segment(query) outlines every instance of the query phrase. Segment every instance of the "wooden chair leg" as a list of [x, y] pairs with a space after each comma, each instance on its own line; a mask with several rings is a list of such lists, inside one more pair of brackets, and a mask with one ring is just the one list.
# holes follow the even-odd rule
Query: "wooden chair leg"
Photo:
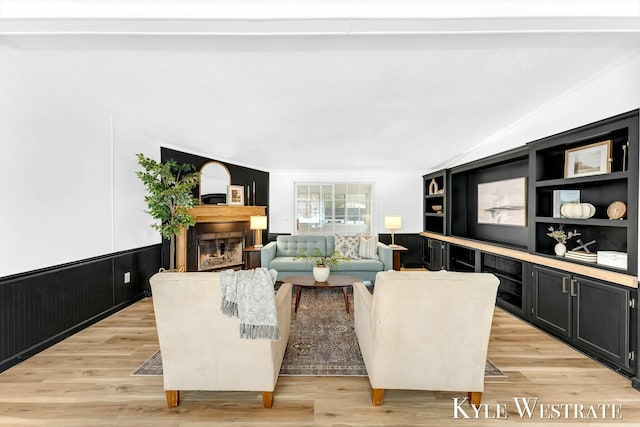
[[273, 392], [262, 392], [263, 407], [266, 408], [271, 408], [273, 403]]
[[179, 391], [177, 390], [167, 390], [166, 392], [165, 390], [167, 404], [168, 408], [174, 408], [178, 406], [179, 404]]
[[468, 397], [470, 405], [471, 405], [477, 408], [480, 404], [482, 399], [482, 392], [468, 392]]
[[376, 406], [381, 406], [383, 401], [384, 393], [385, 390], [383, 389], [372, 388], [372, 397], [373, 405]]

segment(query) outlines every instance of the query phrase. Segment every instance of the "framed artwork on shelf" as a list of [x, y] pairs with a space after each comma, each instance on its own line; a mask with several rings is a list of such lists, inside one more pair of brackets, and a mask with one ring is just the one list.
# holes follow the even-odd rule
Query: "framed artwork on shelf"
[[565, 165], [564, 178], [578, 177], [611, 173], [611, 162], [612, 140], [608, 140], [570, 149], [565, 151]]
[[478, 224], [485, 224], [506, 225], [524, 227], [527, 225], [527, 180], [525, 176], [511, 179], [478, 184]]
[[229, 205], [244, 206], [244, 194], [245, 188], [241, 185], [229, 185], [228, 187], [227, 204]]

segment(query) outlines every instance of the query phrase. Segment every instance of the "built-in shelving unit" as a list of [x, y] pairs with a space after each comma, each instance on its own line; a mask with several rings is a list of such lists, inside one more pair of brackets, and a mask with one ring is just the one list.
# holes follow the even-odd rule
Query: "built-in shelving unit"
[[524, 312], [525, 308], [524, 302], [525, 298], [523, 283], [524, 279], [524, 263], [518, 260], [493, 254], [483, 253], [482, 260], [481, 271], [494, 274], [500, 281], [497, 298], [500, 305], [512, 311], [517, 311], [521, 316]]
[[441, 234], [445, 234], [446, 228], [447, 200], [446, 199], [446, 171], [443, 171], [423, 176], [424, 214], [424, 230]]
[[[532, 226], [530, 230], [530, 250], [537, 254], [555, 257], [554, 250], [555, 241], [548, 236], [549, 227], [579, 231], [582, 242], [596, 242], [589, 246], [590, 251], [612, 251], [628, 254], [628, 264], [626, 268], [619, 268], [598, 264], [598, 268], [610, 269], [637, 275], [637, 245], [638, 151], [638, 112], [631, 112], [531, 143], [530, 168], [530, 186], [532, 210]], [[577, 190], [580, 194], [580, 202], [593, 204], [596, 210], [592, 218], [580, 219], [553, 217], [554, 190]], [[577, 177], [568, 177], [568, 153], [584, 150], [594, 144], [599, 144], [608, 161], [606, 167]], [[622, 219], [608, 219], [607, 208], [614, 200], [626, 203], [628, 214]], [[569, 249], [579, 246], [575, 238], [566, 242]], [[564, 258], [571, 262], [581, 262]]]
[[[620, 372], [633, 377], [631, 385], [640, 390], [640, 364], [635, 362], [639, 353], [638, 275], [639, 110], [629, 112], [532, 142], [519, 148], [425, 176], [424, 230], [421, 234], [430, 247], [443, 247], [443, 267], [451, 271], [478, 271], [492, 273], [500, 280], [497, 297], [497, 305], [561, 339]], [[526, 224], [509, 225], [477, 220], [485, 210], [478, 201], [479, 184], [505, 181], [526, 176], [527, 206]], [[627, 264], [616, 267], [595, 262], [586, 262], [555, 254], [556, 241], [548, 235], [550, 227], [579, 232], [565, 244], [568, 250], [579, 249], [578, 237], [583, 243], [593, 242], [588, 247], [591, 252], [608, 251], [626, 254]], [[564, 217], [560, 211], [559, 191], [578, 190], [581, 203], [591, 204], [596, 208], [592, 216], [582, 219]], [[446, 184], [447, 194], [443, 199], [444, 217], [431, 222], [433, 199], [426, 189], [433, 178]], [[624, 203], [626, 215], [619, 219], [610, 219], [607, 208], [615, 201]], [[583, 156], [597, 152], [593, 147], [599, 147], [603, 162], [597, 164]], [[580, 167], [569, 169], [572, 163], [581, 162]]]
[[449, 245], [449, 264], [448, 269], [449, 271], [468, 272], [472, 272], [476, 271], [476, 251], [467, 247], [455, 245]]

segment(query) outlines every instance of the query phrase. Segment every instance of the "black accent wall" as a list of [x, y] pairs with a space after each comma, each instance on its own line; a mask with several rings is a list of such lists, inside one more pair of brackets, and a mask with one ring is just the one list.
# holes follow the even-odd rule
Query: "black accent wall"
[[[163, 147], [161, 147], [161, 161], [164, 162], [172, 160], [179, 163], [193, 165], [198, 170], [207, 163], [214, 161], [222, 164], [228, 169], [231, 176], [231, 185], [240, 185], [245, 187], [245, 205], [268, 206], [269, 198], [269, 173], [267, 172], [228, 163], [214, 159], [183, 152]], [[255, 182], [255, 201], [252, 197], [253, 192], [250, 190], [250, 197], [247, 201], [246, 189], [252, 187]], [[197, 198], [199, 195], [199, 189], [197, 186], [193, 193]]]
[[[15, 275], [0, 278], [0, 372], [41, 351], [86, 327], [143, 298], [149, 291], [149, 278], [160, 269], [160, 245], [150, 246]], [[130, 283], [124, 284], [125, 272], [130, 272]]]
[[[269, 173], [264, 171], [254, 169], [233, 164], [218, 160], [167, 148], [161, 146], [161, 162], [173, 161], [183, 164], [191, 164], [198, 170], [207, 163], [214, 161], [224, 165], [229, 171], [231, 178], [231, 185], [240, 185], [245, 187], [245, 205], [263, 206], [267, 207], [267, 216], [268, 214], [269, 192]], [[168, 268], [169, 264], [169, 242], [165, 238], [163, 242], [162, 261], [162, 265]], [[199, 197], [200, 191], [199, 187], [194, 188], [194, 196]], [[253, 187], [255, 183], [255, 200], [253, 197]], [[268, 230], [262, 235], [268, 235]]]

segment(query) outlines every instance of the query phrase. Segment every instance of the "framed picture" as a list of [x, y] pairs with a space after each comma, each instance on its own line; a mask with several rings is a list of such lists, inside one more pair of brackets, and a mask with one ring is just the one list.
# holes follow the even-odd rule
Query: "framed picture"
[[611, 162], [612, 140], [608, 140], [568, 150], [565, 151], [565, 178], [577, 177], [602, 174], [607, 174], [611, 172]]
[[519, 177], [511, 179], [478, 184], [478, 224], [489, 224], [525, 227], [527, 224], [527, 177]]
[[238, 185], [228, 185], [227, 202], [228, 205], [233, 205], [244, 206], [244, 186]]

